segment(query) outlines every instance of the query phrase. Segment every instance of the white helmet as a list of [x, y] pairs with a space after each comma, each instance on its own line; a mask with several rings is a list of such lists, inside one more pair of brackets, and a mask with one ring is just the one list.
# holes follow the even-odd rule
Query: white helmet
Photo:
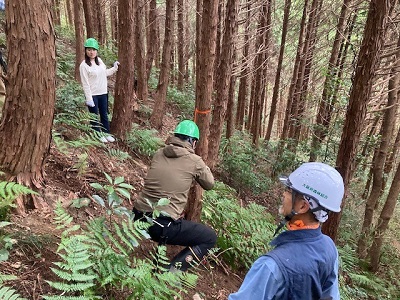
[[292, 189], [302, 194], [310, 197], [316, 200], [319, 204], [321, 206], [333, 212], [340, 212], [340, 208], [343, 196], [344, 196], [344, 186], [343, 179], [339, 172], [332, 167], [326, 164], [318, 162], [309, 162], [303, 164], [288, 176], [282, 176], [279, 178], [282, 183]]

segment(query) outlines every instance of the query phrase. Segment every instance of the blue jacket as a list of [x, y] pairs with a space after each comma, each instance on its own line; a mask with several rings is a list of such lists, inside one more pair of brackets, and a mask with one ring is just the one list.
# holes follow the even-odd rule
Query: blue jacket
[[305, 300], [312, 299], [340, 299], [338, 284], [338, 254], [335, 246], [332, 240], [328, 237], [322, 234], [320, 228], [283, 232], [275, 239], [270, 244], [276, 247], [264, 256], [260, 257], [254, 264], [246, 276], [238, 292], [230, 295], [228, 300], [255, 300], [278, 299], [300, 299]]

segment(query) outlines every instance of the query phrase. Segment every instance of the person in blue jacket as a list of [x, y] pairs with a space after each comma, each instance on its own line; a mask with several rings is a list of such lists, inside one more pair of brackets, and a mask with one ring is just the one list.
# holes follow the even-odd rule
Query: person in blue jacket
[[331, 238], [321, 233], [320, 224], [328, 220], [328, 211], [339, 212], [344, 192], [344, 186], [342, 176], [331, 166], [318, 162], [312, 162], [303, 164], [288, 176], [283, 176], [279, 178], [287, 189], [283, 194], [283, 201], [279, 211], [285, 218], [279, 224], [276, 233], [286, 224], [287, 229], [278, 235], [270, 244], [276, 248], [257, 259], [247, 274], [239, 290], [229, 296], [228, 300], [238, 300], [297, 299], [301, 300], [322, 299], [340, 299], [338, 280], [338, 253], [335, 245]]

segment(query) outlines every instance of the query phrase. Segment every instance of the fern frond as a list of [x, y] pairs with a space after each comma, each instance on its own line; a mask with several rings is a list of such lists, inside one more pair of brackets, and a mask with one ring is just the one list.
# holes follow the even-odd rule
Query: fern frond
[[80, 148], [87, 149], [91, 147], [105, 147], [104, 143], [101, 142], [100, 139], [104, 134], [93, 130], [92, 132], [87, 133], [82, 136], [81, 136], [76, 140], [68, 142], [69, 145], [74, 148]]
[[[72, 273], [58, 269], [54, 268], [50, 268], [58, 277], [64, 280], [68, 281], [87, 282], [96, 279], [96, 276], [94, 275], [90, 275], [79, 273], [75, 273], [77, 272]], [[94, 264], [89, 264], [89, 268], [92, 265]]]
[[52, 140], [53, 140], [56, 147], [60, 152], [66, 155], [68, 152], [68, 143], [62, 138], [62, 134], [53, 130], [52, 131]]
[[125, 161], [127, 159], [132, 157], [128, 154], [129, 153], [123, 151], [119, 149], [110, 148], [109, 150], [108, 148], [108, 155], [111, 157], [113, 157], [121, 161]]
[[94, 286], [96, 285], [93, 283], [77, 283], [71, 284], [67, 283], [59, 282], [46, 281], [50, 286], [58, 290], [65, 292], [81, 292], [86, 290]]
[[92, 244], [92, 248], [95, 244], [96, 245], [102, 249], [107, 248], [108, 244], [105, 238], [104, 232], [103, 230], [104, 224], [104, 220], [103, 218], [101, 219], [95, 219], [90, 221], [87, 225], [87, 229], [90, 233], [91, 231], [91, 236], [89, 236], [90, 241], [88, 241]]
[[42, 297], [46, 300], [87, 300], [102, 299], [101, 297], [91, 296], [44, 296]]
[[273, 218], [267, 214], [264, 207], [254, 203], [250, 204], [246, 207], [240, 206], [235, 194], [222, 183], [217, 182], [214, 189], [205, 193], [203, 208], [203, 217], [212, 227], [216, 229], [218, 238], [217, 245], [223, 252], [223, 256], [225, 260], [231, 267], [236, 268], [239, 266], [249, 267], [259, 256], [268, 251], [268, 243], [272, 238], [275, 227]]
[[124, 222], [122, 222], [123, 229], [129, 240], [130, 244], [134, 247], [140, 246], [137, 240], [134, 235], [138, 235], [139, 234], [136, 229], [132, 226], [132, 222], [129, 218], [129, 222], [128, 223]]
[[15, 290], [9, 287], [5, 286], [0, 286], [0, 299], [5, 300], [27, 300], [26, 298], [22, 298]]
[[37, 194], [36, 192], [24, 186], [14, 182], [3, 181], [1, 182], [0, 183], [0, 201], [11, 199], [14, 199], [21, 195], [33, 194]]
[[1, 274], [0, 272], [0, 286], [3, 282], [17, 279], [19, 277], [13, 276], [15, 275], [11, 275]]
[[54, 219], [56, 224], [58, 224], [57, 229], [60, 229], [67, 228], [69, 224], [73, 221], [73, 217], [63, 208], [61, 202], [59, 201], [57, 201], [55, 211], [54, 209], [55, 215]]
[[115, 239], [112, 233], [106, 228], [104, 228], [104, 231], [106, 235], [110, 240], [114, 246], [126, 256], [128, 256], [128, 252], [117, 239]]

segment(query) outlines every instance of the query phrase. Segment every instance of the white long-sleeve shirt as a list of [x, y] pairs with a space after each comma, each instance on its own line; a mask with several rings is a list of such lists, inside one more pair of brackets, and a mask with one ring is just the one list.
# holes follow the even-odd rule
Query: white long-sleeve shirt
[[92, 66], [88, 66], [84, 60], [79, 66], [82, 86], [85, 94], [86, 101], [92, 101], [92, 96], [101, 95], [106, 94], [108, 90], [107, 85], [107, 77], [113, 74], [117, 71], [118, 67], [112, 67], [107, 70], [106, 66], [100, 58], [98, 58], [100, 64], [98, 65], [92, 62]]

